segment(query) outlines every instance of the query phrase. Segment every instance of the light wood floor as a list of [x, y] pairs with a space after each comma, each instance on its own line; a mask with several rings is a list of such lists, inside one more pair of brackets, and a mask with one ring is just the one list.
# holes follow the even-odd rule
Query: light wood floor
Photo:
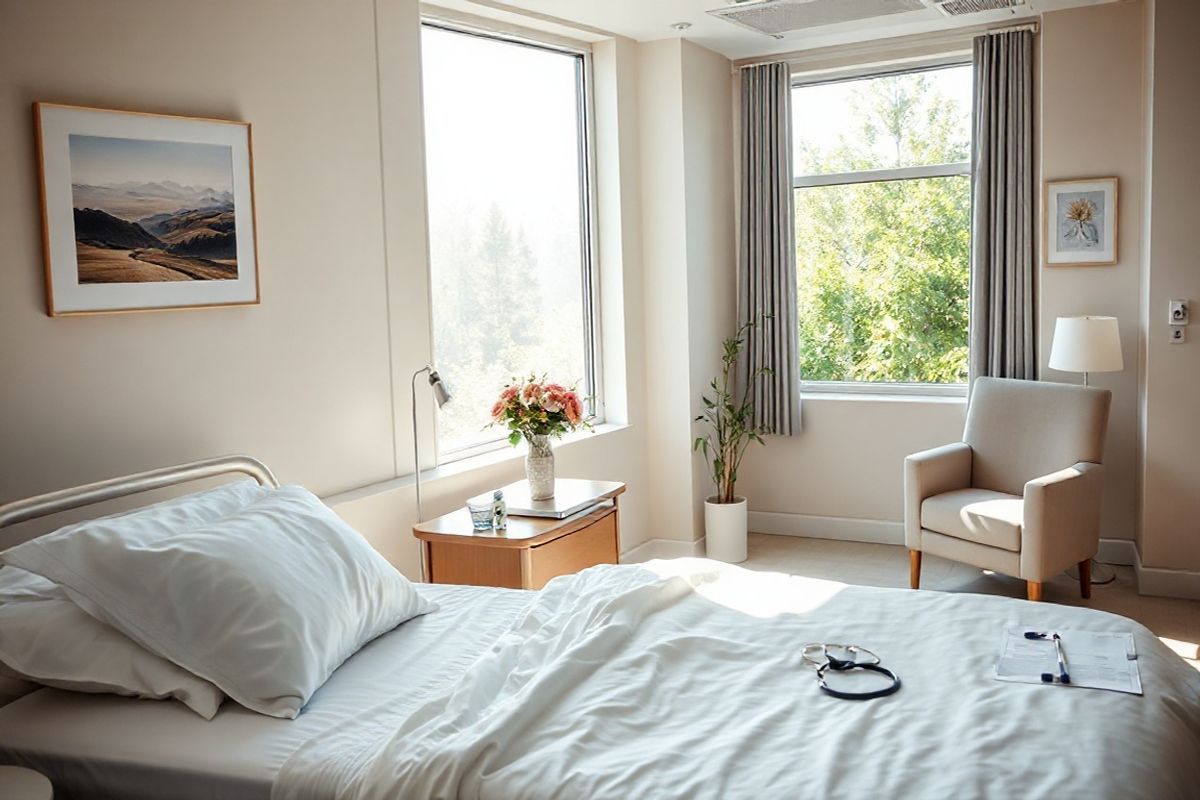
[[[751, 533], [749, 545], [749, 559], [740, 566], [752, 569], [781, 572], [862, 585], [908, 588], [908, 555], [904, 547]], [[1091, 600], [1080, 599], [1077, 582], [1062, 574], [1044, 585], [1044, 601], [1090, 607], [1127, 616], [1145, 625], [1170, 647], [1200, 670], [1200, 601], [1142, 596], [1136, 592], [1132, 567], [1098, 567], [1098, 575], [1115, 571], [1116, 581], [1106, 585], [1094, 585]], [[1024, 599], [1026, 589], [1023, 581], [925, 554], [922, 571], [922, 588], [935, 590], [992, 594]]]

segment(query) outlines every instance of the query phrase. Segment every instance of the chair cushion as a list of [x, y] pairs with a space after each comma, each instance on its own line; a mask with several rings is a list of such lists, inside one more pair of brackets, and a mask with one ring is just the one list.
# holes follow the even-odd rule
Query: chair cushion
[[1021, 532], [1023, 517], [1023, 497], [982, 489], [961, 489], [929, 497], [921, 504], [921, 524], [923, 528], [946, 535], [989, 546], [1016, 552], [1020, 552]]

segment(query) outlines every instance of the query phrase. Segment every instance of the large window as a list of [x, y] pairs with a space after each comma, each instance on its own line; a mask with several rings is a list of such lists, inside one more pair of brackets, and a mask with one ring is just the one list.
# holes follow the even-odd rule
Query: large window
[[591, 264], [588, 139], [586, 121], [586, 67], [584, 55], [426, 25], [422, 41], [430, 241], [433, 344], [436, 364], [454, 396], [438, 413], [439, 458], [448, 461], [502, 440], [504, 432], [487, 428], [489, 410], [503, 384], [514, 376], [544, 373], [561, 383], [577, 383], [583, 395], [595, 395], [595, 340]]
[[812, 388], [842, 388], [834, 384], [963, 384], [967, 377], [969, 295], [971, 66], [953, 67], [794, 87], [793, 112], [800, 358], [802, 379]]

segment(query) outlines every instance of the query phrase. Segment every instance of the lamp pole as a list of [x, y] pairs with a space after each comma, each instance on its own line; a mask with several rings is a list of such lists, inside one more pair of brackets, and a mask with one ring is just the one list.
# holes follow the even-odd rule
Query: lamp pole
[[421, 509], [421, 447], [416, 424], [416, 378], [423, 374], [428, 374], [428, 381], [433, 392], [433, 399], [436, 399], [439, 408], [450, 402], [450, 394], [437, 370], [429, 363], [413, 373], [412, 388], [413, 403], [412, 407], [413, 415], [413, 481], [416, 488], [416, 522], [425, 522], [425, 516]]

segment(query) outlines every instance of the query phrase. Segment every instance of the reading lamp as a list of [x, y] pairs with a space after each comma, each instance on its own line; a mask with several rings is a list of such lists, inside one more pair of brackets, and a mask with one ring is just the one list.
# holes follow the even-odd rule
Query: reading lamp
[[413, 374], [411, 384], [411, 400], [412, 426], [414, 461], [414, 472], [417, 518], [418, 523], [423, 521], [421, 494], [421, 464], [419, 456], [418, 422], [417, 411], [417, 377], [427, 372], [427, 381], [432, 390], [434, 398], [439, 408], [443, 407], [451, 399], [451, 395], [436, 369], [431, 365], [427, 364]]
[[[1083, 385], [1088, 386], [1088, 372], [1115, 372], [1124, 369], [1119, 336], [1118, 318], [1106, 316], [1057, 317], [1051, 352], [1048, 366], [1055, 370], [1083, 373]], [[1105, 585], [1115, 580], [1115, 573], [1104, 575], [1099, 563], [1093, 557], [1091, 561], [1093, 585]], [[1073, 567], [1066, 572], [1073, 578], [1079, 578]]]
[[1123, 370], [1123, 364], [1117, 318], [1104, 316], [1057, 317], [1051, 353], [1048, 366], [1055, 370], [1083, 373], [1083, 385], [1087, 387], [1089, 372], [1114, 372]]

